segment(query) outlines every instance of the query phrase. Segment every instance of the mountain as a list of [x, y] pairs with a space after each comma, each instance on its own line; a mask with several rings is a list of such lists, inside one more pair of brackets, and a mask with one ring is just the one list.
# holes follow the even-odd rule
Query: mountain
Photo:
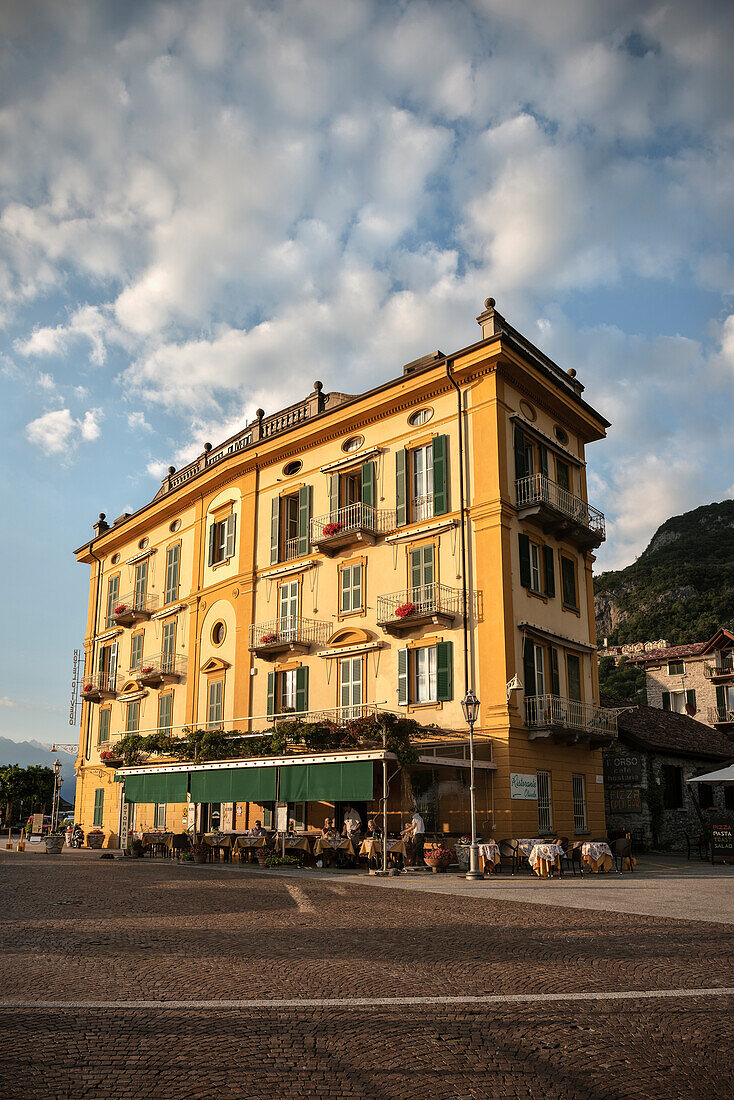
[[9, 739], [0, 737], [0, 765], [11, 764], [18, 764], [23, 767], [30, 765], [41, 765], [51, 767], [57, 758], [62, 762], [62, 780], [61, 797], [73, 804], [74, 800], [76, 781], [73, 769], [75, 757], [66, 752], [52, 753], [49, 746], [35, 741], [16, 742]]
[[663, 639], [674, 645], [708, 640], [719, 627], [734, 622], [734, 499], [707, 505], [669, 519], [659, 527], [647, 547], [635, 562], [621, 570], [602, 573], [594, 579], [597, 638], [601, 645], [605, 636], [611, 644]]

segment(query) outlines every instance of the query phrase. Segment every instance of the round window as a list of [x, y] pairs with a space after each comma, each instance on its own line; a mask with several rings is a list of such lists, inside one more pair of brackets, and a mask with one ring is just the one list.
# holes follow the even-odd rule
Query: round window
[[347, 453], [350, 453], [359, 449], [364, 445], [364, 437], [360, 435], [349, 437], [342, 445], [342, 450]]
[[223, 621], [217, 621], [212, 628], [211, 635], [212, 644], [218, 646], [222, 644], [226, 636], [226, 627]]
[[426, 423], [433, 417], [433, 410], [429, 408], [424, 408], [416, 411], [411, 414], [408, 419], [409, 424], [413, 426], [418, 426]]
[[114, 565], [118, 564], [120, 560], [120, 553], [118, 552], [111, 557], [111, 564]]
[[533, 407], [525, 400], [520, 400], [520, 413], [529, 421], [535, 421], [536, 417], [536, 413]]
[[299, 460], [295, 460], [286, 464], [283, 468], [283, 474], [289, 476], [297, 473], [301, 470], [303, 463]]
[[181, 526], [181, 519], [175, 519], [170, 525], [169, 530], [173, 533], [177, 532]]
[[139, 541], [138, 546], [139, 550], [143, 550], [147, 548], [149, 544], [149, 540], [146, 536]]
[[567, 445], [569, 441], [569, 437], [567, 433], [563, 428], [559, 426], [555, 426], [554, 433], [559, 442], [563, 445]]

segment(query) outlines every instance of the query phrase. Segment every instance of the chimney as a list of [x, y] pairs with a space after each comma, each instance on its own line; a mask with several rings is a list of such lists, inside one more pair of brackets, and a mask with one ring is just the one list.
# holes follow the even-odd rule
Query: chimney
[[485, 310], [476, 318], [478, 323], [482, 329], [482, 339], [488, 339], [502, 332], [504, 318], [495, 309], [496, 302], [494, 298], [490, 297], [485, 300]]

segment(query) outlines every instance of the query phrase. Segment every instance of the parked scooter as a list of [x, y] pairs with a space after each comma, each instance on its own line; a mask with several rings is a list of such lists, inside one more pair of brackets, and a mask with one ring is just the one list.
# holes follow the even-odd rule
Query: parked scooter
[[66, 832], [67, 845], [72, 848], [81, 848], [84, 843], [84, 833], [81, 824], [75, 824]]

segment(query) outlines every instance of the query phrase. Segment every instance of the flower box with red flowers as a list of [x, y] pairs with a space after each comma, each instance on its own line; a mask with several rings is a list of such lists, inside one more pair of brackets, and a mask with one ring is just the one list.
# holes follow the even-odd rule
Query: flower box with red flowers
[[263, 645], [267, 645], [275, 643], [279, 640], [278, 634], [270, 632], [272, 633], [263, 634], [259, 642]]
[[90, 682], [90, 684], [86, 684], [83, 688], [83, 693], [88, 693], [92, 691], [93, 690], [93, 686]]
[[123, 613], [127, 610], [127, 605], [122, 604], [114, 608], [113, 615], [119, 615]]
[[395, 611], [395, 615], [397, 618], [404, 619], [416, 614], [417, 608], [414, 603], [408, 602], [397, 607]]
[[142, 674], [149, 674], [154, 671], [152, 666], [147, 666], [140, 669], [141, 673]]
[[343, 529], [343, 523], [338, 521], [327, 523], [323, 528], [323, 535], [326, 537], [330, 537], [336, 535]]
[[113, 751], [107, 750], [100, 751], [100, 761], [107, 766], [119, 766], [122, 762], [122, 758]]

